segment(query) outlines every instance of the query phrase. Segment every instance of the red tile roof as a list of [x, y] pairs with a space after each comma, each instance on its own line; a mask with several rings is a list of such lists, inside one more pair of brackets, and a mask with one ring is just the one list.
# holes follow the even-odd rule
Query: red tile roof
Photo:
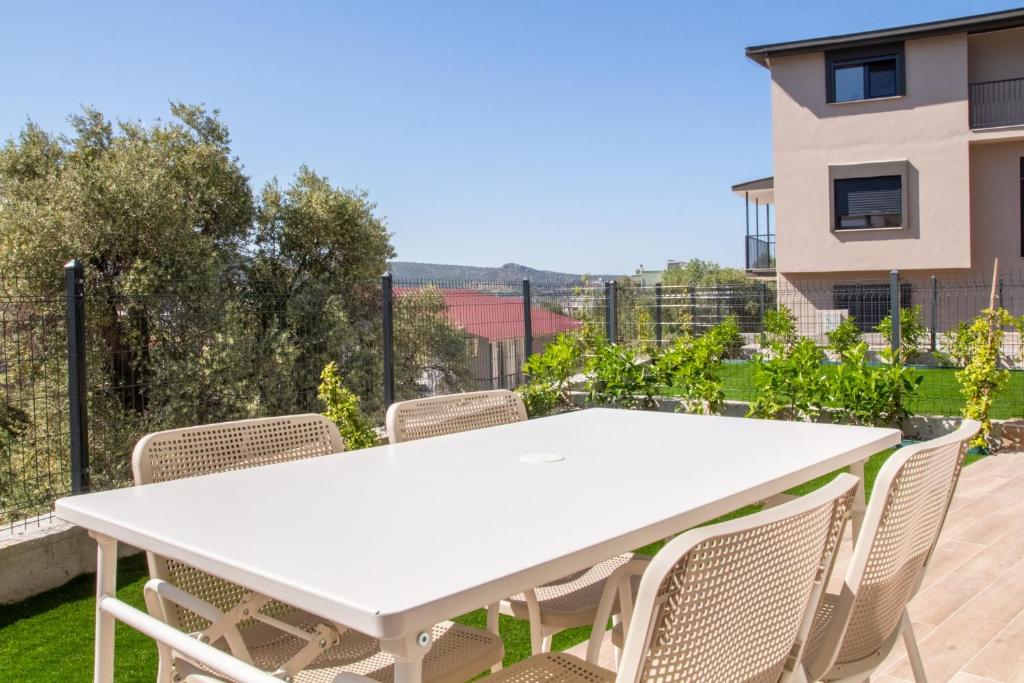
[[[439, 289], [446, 304], [446, 316], [453, 325], [473, 335], [493, 341], [523, 336], [523, 300], [521, 296], [503, 296], [467, 289]], [[531, 318], [533, 337], [549, 336], [578, 329], [581, 325], [579, 320], [536, 306], [531, 306]], [[399, 297], [419, 291], [419, 287], [394, 287], [394, 295]]]

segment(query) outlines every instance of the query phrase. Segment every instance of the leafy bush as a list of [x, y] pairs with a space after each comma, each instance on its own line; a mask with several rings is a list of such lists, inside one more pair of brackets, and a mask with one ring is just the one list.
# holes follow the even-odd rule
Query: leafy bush
[[785, 306], [779, 306], [777, 310], [766, 310], [764, 317], [764, 330], [759, 337], [759, 343], [762, 349], [786, 349], [792, 346], [797, 342], [796, 325], [796, 319], [793, 313]]
[[344, 440], [346, 450], [356, 450], [373, 446], [377, 444], [378, 439], [371, 423], [361, 411], [359, 397], [344, 387], [335, 362], [326, 364], [321, 374], [321, 382], [318, 388], [318, 397], [325, 405], [326, 409], [323, 414], [336, 424]]
[[528, 377], [528, 382], [517, 389], [526, 406], [528, 414], [532, 417], [547, 415], [557, 410], [571, 407], [570, 392], [571, 378], [582, 370], [587, 341], [580, 337], [563, 334], [547, 345], [542, 353], [534, 354], [524, 362], [523, 371]]
[[958, 350], [966, 360], [963, 369], [955, 373], [966, 402], [963, 411], [964, 417], [977, 420], [981, 423], [981, 430], [971, 445], [982, 449], [988, 446], [991, 429], [989, 414], [995, 396], [1009, 379], [1009, 372], [999, 366], [1005, 326], [1012, 324], [1021, 327], [1021, 320], [1012, 318], [1005, 309], [985, 309], [970, 325], [958, 330], [957, 342]]
[[862, 333], [852, 316], [846, 316], [837, 327], [826, 333], [829, 348], [841, 357], [845, 352], [860, 344], [862, 340]]
[[725, 358], [739, 358], [744, 344], [738, 320], [735, 315], [729, 315], [721, 322], [710, 329], [704, 336], [713, 347], [718, 360]]
[[936, 354], [943, 365], [960, 368], [965, 367], [970, 359], [971, 353], [971, 326], [966, 322], [960, 321], [955, 328], [945, 333], [940, 344], [940, 353]]
[[658, 378], [650, 363], [641, 362], [637, 352], [625, 346], [614, 344], [601, 343], [595, 348], [594, 355], [587, 361], [587, 369], [590, 376], [588, 383], [588, 399], [593, 403], [633, 409], [652, 409], [658, 407], [654, 396], [658, 387]]
[[701, 414], [716, 414], [720, 412], [724, 401], [723, 383], [720, 377], [721, 361], [725, 348], [718, 335], [712, 334], [713, 330], [702, 337], [680, 335], [672, 345], [659, 356], [655, 364], [655, 371], [660, 385], [670, 387], [674, 396], [678, 397], [682, 412]]
[[868, 345], [863, 341], [841, 352], [841, 361], [828, 379], [829, 401], [836, 405], [846, 421], [852, 424], [872, 426], [898, 426], [902, 420], [910, 415], [908, 404], [924, 377], [912, 369], [894, 361], [894, 355], [890, 349], [882, 350], [883, 365], [873, 367], [867, 362]]
[[819, 415], [826, 398], [826, 380], [823, 366], [824, 354], [810, 338], [801, 338], [790, 343], [786, 335], [772, 332], [776, 337], [769, 345], [770, 357], [760, 353], [754, 357], [754, 379], [756, 395], [749, 405], [748, 416], [778, 419], [811, 420]]
[[[900, 309], [900, 343], [897, 360], [901, 363], [907, 363], [916, 355], [921, 352], [928, 333], [923, 321], [922, 310], [920, 305]], [[892, 317], [888, 315], [878, 323], [875, 330], [880, 333], [887, 344], [892, 345]]]

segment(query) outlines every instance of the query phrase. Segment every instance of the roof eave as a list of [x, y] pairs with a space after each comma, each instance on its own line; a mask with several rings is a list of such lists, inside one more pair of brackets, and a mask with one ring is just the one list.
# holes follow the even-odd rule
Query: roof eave
[[836, 49], [862, 47], [891, 42], [964, 32], [975, 33], [1024, 27], [1024, 8], [1016, 9], [898, 27], [811, 39], [746, 47], [746, 57], [767, 68], [771, 57], [818, 52]]

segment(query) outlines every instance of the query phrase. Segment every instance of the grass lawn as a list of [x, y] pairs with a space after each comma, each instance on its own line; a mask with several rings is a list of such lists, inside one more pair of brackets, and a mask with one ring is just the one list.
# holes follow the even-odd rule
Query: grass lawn
[[[92, 674], [94, 575], [78, 577], [62, 587], [14, 605], [0, 607], [0, 679], [10, 681], [65, 682], [90, 681]], [[154, 681], [156, 672], [156, 650], [150, 639], [118, 623], [116, 655], [116, 680], [121, 682]], [[144, 611], [142, 588], [148, 577], [143, 556], [123, 559], [119, 564], [118, 597]], [[529, 629], [526, 621], [502, 616], [499, 630], [506, 647], [506, 665], [529, 656]], [[562, 632], [553, 639], [555, 649], [565, 649], [583, 641], [589, 636], [589, 627]], [[872, 457], [865, 467], [866, 486], [869, 496], [877, 471], [893, 451], [889, 450]], [[479, 610], [456, 619], [462, 623], [483, 628], [485, 624], [485, 611]], [[802, 495], [823, 485], [834, 477], [834, 472], [790, 491]], [[748, 506], [716, 521], [756, 512], [757, 506]], [[662, 544], [656, 543], [640, 550], [650, 554], [657, 552]], [[970, 456], [969, 463], [977, 460], [979, 456]]]
[[[916, 368], [924, 378], [910, 406], [911, 411], [918, 415], [959, 415], [964, 404], [955, 375], [956, 370], [951, 368], [930, 368]], [[722, 369], [725, 397], [730, 400], [749, 401], [754, 397], [754, 364], [750, 362], [724, 362]], [[1011, 370], [1009, 383], [995, 398], [990, 417], [996, 419], [1005, 419], [1024, 416], [1024, 371]]]

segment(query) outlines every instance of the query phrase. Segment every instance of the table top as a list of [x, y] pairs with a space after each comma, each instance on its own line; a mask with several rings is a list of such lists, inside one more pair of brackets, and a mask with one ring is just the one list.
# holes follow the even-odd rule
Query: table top
[[56, 515], [87, 529], [188, 564], [375, 637], [396, 638], [712, 519], [900, 443], [899, 430], [605, 409], [592, 409], [515, 424], [293, 462], [59, 499]]

